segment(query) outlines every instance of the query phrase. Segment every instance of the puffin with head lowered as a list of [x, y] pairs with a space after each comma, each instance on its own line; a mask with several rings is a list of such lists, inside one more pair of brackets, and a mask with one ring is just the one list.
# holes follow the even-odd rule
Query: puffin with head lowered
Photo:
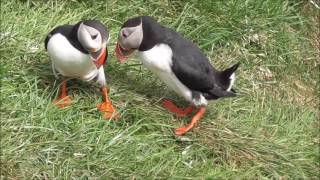
[[165, 100], [163, 104], [166, 109], [180, 117], [184, 117], [197, 110], [191, 121], [188, 125], [175, 129], [175, 135], [182, 135], [191, 130], [204, 115], [208, 101], [220, 98], [236, 96], [236, 92], [232, 88], [235, 78], [235, 72], [240, 64], [238, 63], [223, 71], [216, 70], [209, 62], [206, 56], [201, 52], [199, 48], [190, 41], [185, 39], [176, 32], [168, 28], [162, 26], [149, 16], [141, 16], [127, 20], [122, 26], [118, 36], [118, 40], [115, 52], [116, 57], [120, 63], [125, 62], [136, 49], [140, 56], [140, 60], [144, 66], [155, 74], [171, 89], [191, 103], [189, 107], [181, 109], [176, 106], [169, 100]]
[[97, 105], [97, 108], [104, 113], [104, 117], [108, 119], [112, 118], [115, 112], [115, 110], [111, 102], [108, 97], [108, 90], [106, 86], [106, 80], [103, 66], [107, 59], [108, 55], [107, 46], [109, 39], [109, 34], [105, 27], [101, 22], [94, 20], [83, 20], [74, 25], [65, 25], [57, 27], [48, 34], [45, 40], [45, 47], [50, 57], [52, 64], [52, 69], [57, 80], [60, 74], [63, 78], [61, 85], [61, 93], [57, 100], [53, 101], [55, 105], [62, 109], [71, 105], [71, 100], [67, 93], [67, 79], [76, 78], [85, 81], [95, 81], [96, 83], [101, 89], [103, 95], [104, 101], [103, 103]]

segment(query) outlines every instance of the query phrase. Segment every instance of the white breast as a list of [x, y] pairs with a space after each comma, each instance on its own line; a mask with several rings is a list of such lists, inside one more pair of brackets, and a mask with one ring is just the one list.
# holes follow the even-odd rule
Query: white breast
[[53, 35], [50, 39], [48, 43], [47, 49], [52, 61], [54, 67], [58, 72], [64, 76], [69, 77], [74, 77], [89, 81], [96, 76], [98, 72], [96, 67], [91, 58], [88, 54], [85, 54], [73, 47], [70, 43], [66, 38], [66, 37], [58, 33], [58, 34]]
[[147, 51], [140, 51], [141, 60], [144, 66], [146, 67], [160, 78], [164, 83], [181, 96], [185, 98], [187, 101], [192, 102], [192, 94], [190, 90], [183, 84], [180, 81], [175, 75], [172, 71], [171, 67], [172, 63], [172, 51], [170, 47], [168, 45], [164, 44], [160, 44]]

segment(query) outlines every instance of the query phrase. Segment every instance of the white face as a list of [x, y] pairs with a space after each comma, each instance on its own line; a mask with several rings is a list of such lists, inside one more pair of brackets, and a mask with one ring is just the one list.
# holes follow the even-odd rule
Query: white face
[[132, 27], [125, 27], [121, 29], [119, 33], [117, 46], [116, 49], [116, 54], [117, 58], [120, 62], [124, 62], [133, 51], [139, 48], [142, 42], [143, 38], [143, 34], [142, 21], [138, 26]]
[[135, 27], [125, 27], [121, 29], [119, 34], [118, 41], [118, 42], [122, 48], [127, 50], [134, 49], [138, 49], [141, 43], [143, 38], [143, 34], [142, 23], [139, 23], [141, 24]]
[[94, 28], [81, 23], [78, 30], [77, 35], [79, 41], [84, 48], [90, 52], [96, 52], [100, 50], [106, 43], [103, 43], [102, 40], [101, 33], [97, 30]]

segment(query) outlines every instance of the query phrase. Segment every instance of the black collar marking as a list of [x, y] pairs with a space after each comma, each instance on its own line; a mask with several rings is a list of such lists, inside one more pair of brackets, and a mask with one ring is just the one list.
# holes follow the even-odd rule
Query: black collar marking
[[143, 39], [139, 48], [139, 51], [146, 51], [152, 48], [157, 44], [163, 43], [167, 44], [171, 43], [166, 41], [168, 41], [166, 28], [165, 28], [158, 23], [152, 18], [147, 16], [143, 16], [142, 18], [141, 16], [143, 31]]

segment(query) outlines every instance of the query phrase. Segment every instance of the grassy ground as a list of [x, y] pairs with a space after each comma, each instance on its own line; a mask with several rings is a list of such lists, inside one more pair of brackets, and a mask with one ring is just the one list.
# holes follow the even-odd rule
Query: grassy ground
[[[319, 75], [319, 24], [317, 24], [319, 9], [308, 1], [288, 0], [238, 0], [222, 1], [214, 0], [164, 1], [160, 0], [148, 1], [137, 0], [125, 1], [60, 1], [1, 1], [1, 33], [0, 37], [1, 73], [1, 179], [92, 179], [96, 178], [111, 179], [151, 179], [155, 178], [190, 179], [260, 179], [269, 178], [284, 179], [319, 178], [319, 112], [317, 108], [320, 89], [316, 87]], [[184, 101], [169, 90], [149, 72], [140, 66], [138, 60], [119, 66], [113, 57], [109, 60], [106, 70], [111, 91], [110, 97], [121, 114], [122, 118], [119, 122], [105, 121], [94, 106], [102, 100], [99, 94], [91, 85], [76, 81], [70, 82], [74, 104], [71, 108], [61, 111], [52, 105], [52, 101], [57, 95], [59, 81], [55, 81], [43, 43], [46, 34], [55, 26], [67, 23], [75, 23], [82, 19], [98, 19], [105, 23], [111, 34], [111, 43], [109, 49], [113, 51], [119, 27], [126, 19], [138, 15], [151, 15], [165, 25], [173, 28], [198, 45], [218, 69], [225, 68], [239, 61], [242, 63], [237, 75], [236, 88], [240, 96], [211, 103], [205, 117], [199, 126], [182, 138], [174, 137], [172, 129], [188, 122], [188, 118], [178, 119], [166, 112], [161, 106], [161, 100], [168, 98], [187, 106]]]

